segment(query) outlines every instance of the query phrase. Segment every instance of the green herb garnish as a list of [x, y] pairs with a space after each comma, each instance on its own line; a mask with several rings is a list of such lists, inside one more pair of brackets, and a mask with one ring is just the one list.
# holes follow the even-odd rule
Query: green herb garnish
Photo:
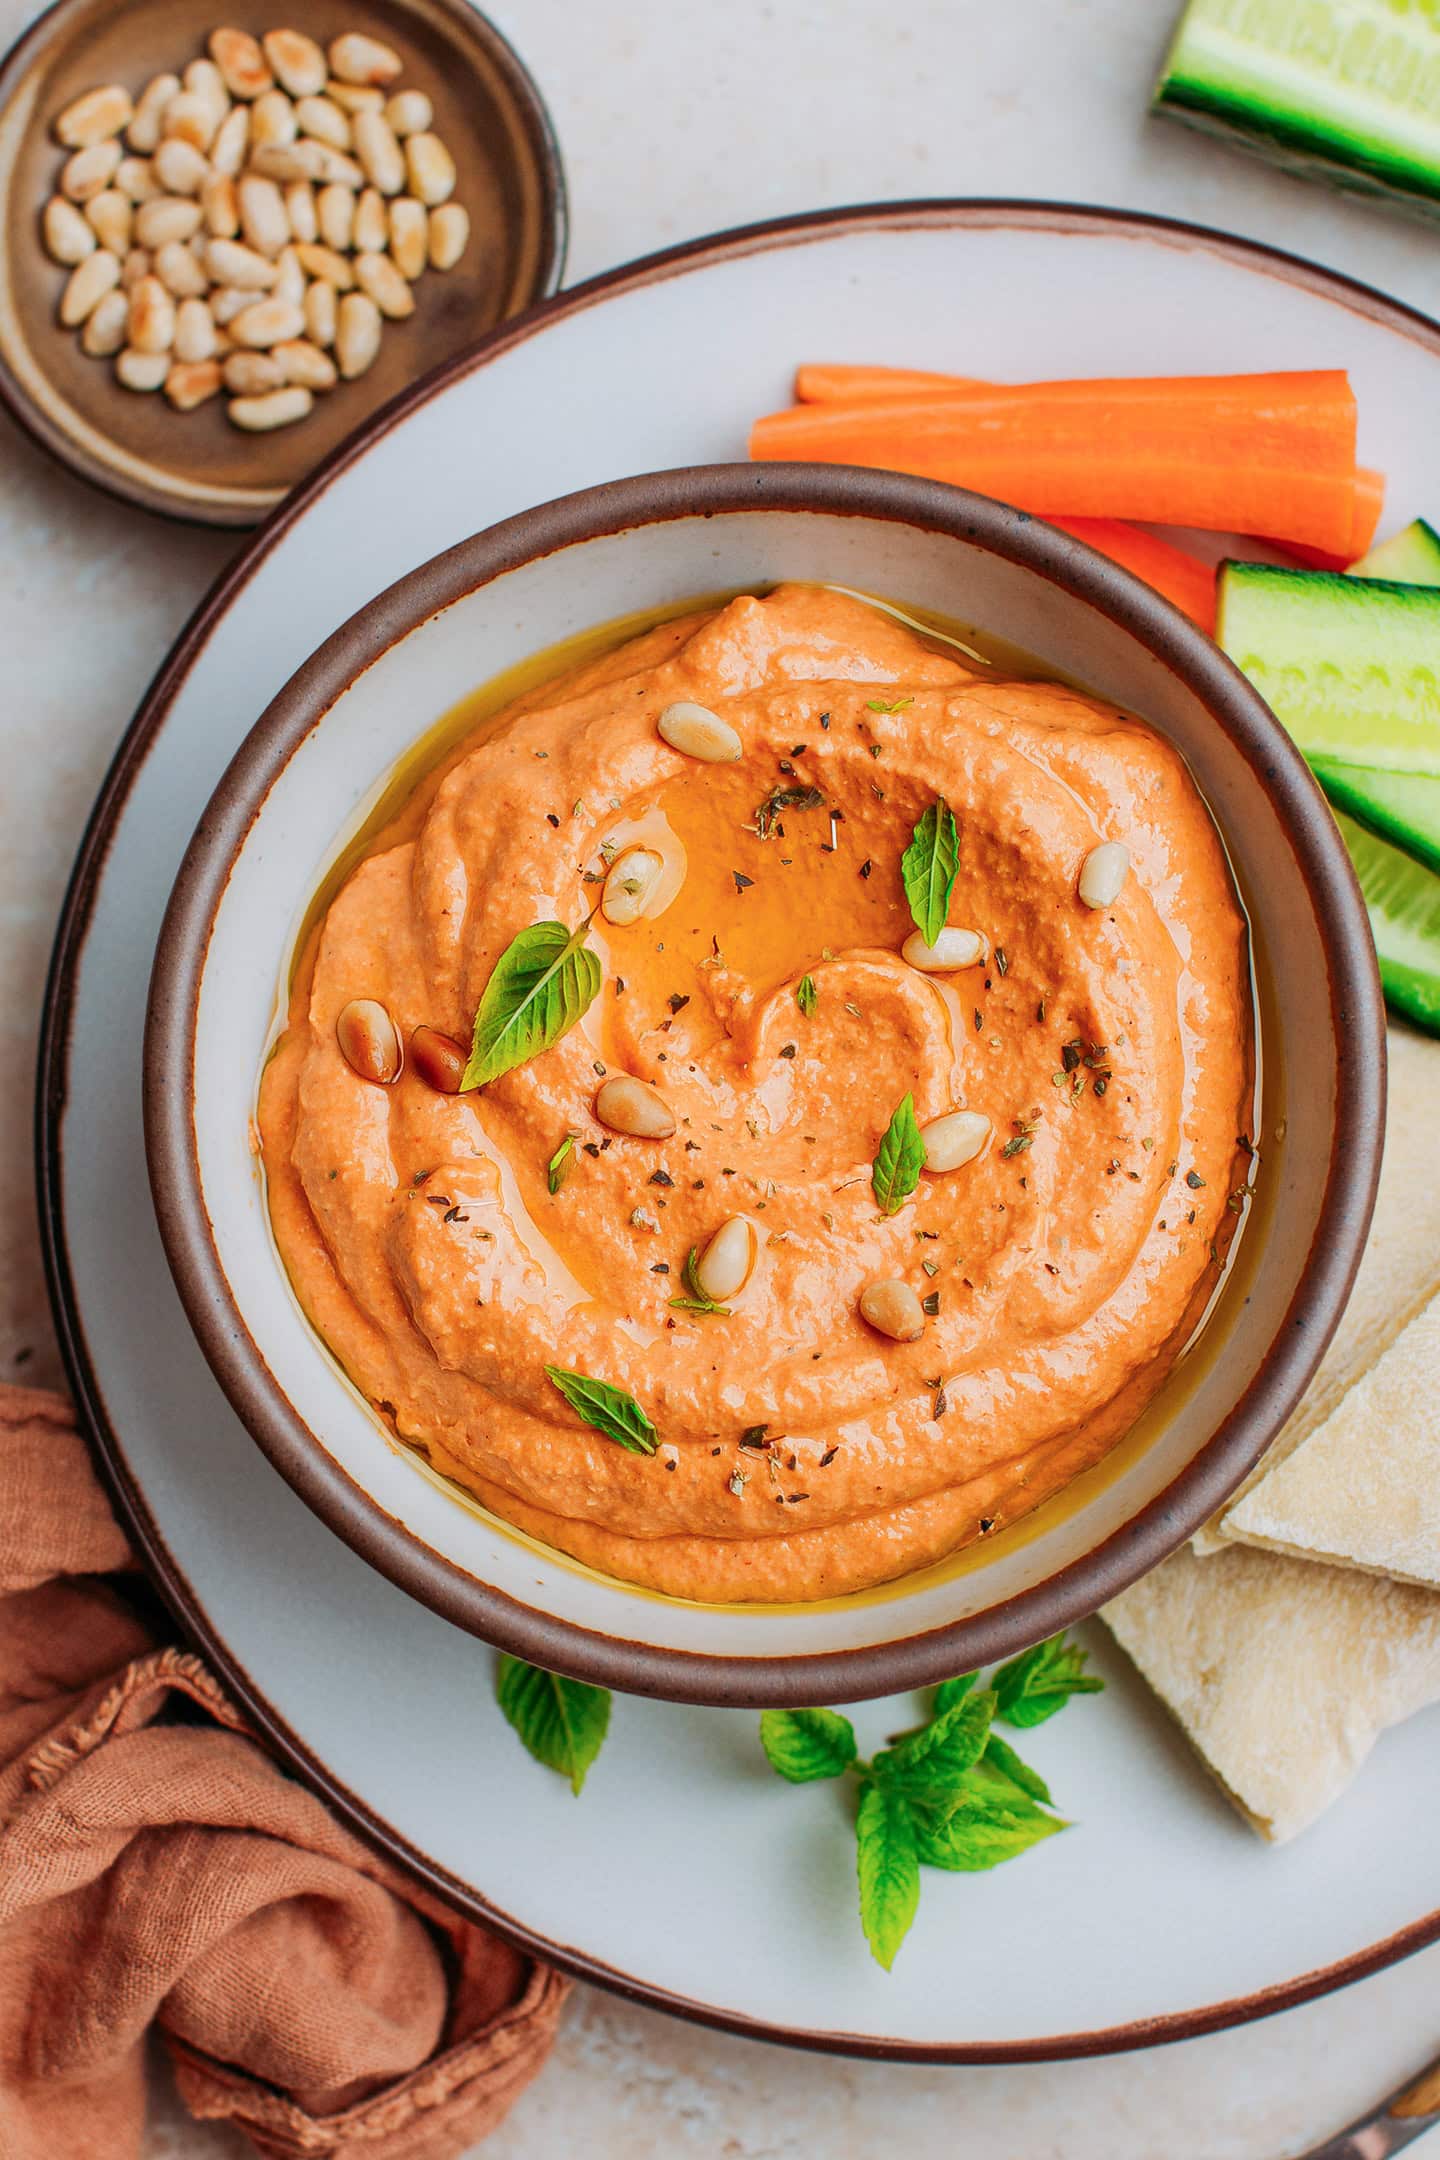
[[874, 699], [866, 701], [867, 710], [884, 715], [892, 715], [901, 712], [915, 702], [912, 696], [906, 696], [890, 702]]
[[795, 990], [796, 1002], [803, 1015], [807, 1018], [813, 1016], [818, 1004], [818, 993], [812, 976], [807, 972], [801, 979]]
[[877, 1203], [886, 1216], [895, 1213], [917, 1186], [925, 1157], [925, 1150], [915, 1117], [912, 1094], [907, 1092], [891, 1118], [872, 1163], [872, 1186]]
[[699, 1246], [691, 1247], [681, 1274], [688, 1294], [669, 1299], [671, 1308], [728, 1318], [731, 1314], [731, 1308], [710, 1298], [699, 1282], [697, 1272]]
[[1102, 1692], [1104, 1684], [1098, 1677], [1085, 1673], [1087, 1653], [1062, 1634], [1041, 1642], [996, 1673], [997, 1717], [1019, 1729], [1030, 1729], [1044, 1722], [1060, 1710], [1073, 1694]]
[[539, 1762], [567, 1777], [577, 1797], [606, 1737], [611, 1709], [610, 1692], [589, 1684], [559, 1676], [503, 1654], [499, 1657], [496, 1675], [496, 1697], [503, 1714], [529, 1752]]
[[913, 920], [927, 944], [933, 945], [945, 926], [960, 855], [956, 821], [943, 797], [938, 797], [915, 824], [911, 841], [902, 855], [901, 869], [905, 892]]
[[754, 821], [756, 833], [762, 840], [771, 837], [778, 818], [787, 809], [807, 809], [823, 806], [825, 799], [821, 789], [807, 785], [786, 786], [777, 784], [757, 808]]
[[584, 1423], [631, 1452], [648, 1456], [654, 1455], [658, 1441], [657, 1429], [631, 1394], [593, 1376], [545, 1365], [545, 1374]]
[[553, 1196], [559, 1192], [573, 1166], [573, 1154], [579, 1135], [571, 1131], [564, 1138], [547, 1165], [547, 1183], [549, 1193]]
[[487, 983], [476, 1014], [470, 1056], [461, 1082], [462, 1093], [478, 1088], [535, 1057], [561, 1039], [582, 1016], [600, 989], [602, 974], [599, 958], [584, 947], [592, 918], [572, 932], [559, 922], [543, 921], [520, 931], [497, 963]]

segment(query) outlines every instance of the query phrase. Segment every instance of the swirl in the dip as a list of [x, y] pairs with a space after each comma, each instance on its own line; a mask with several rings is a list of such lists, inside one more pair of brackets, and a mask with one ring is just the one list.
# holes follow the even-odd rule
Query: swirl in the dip
[[[501, 1516], [589, 1564], [662, 1591], [705, 1600], [811, 1600], [898, 1577], [1022, 1516], [1102, 1457], [1156, 1392], [1213, 1291], [1230, 1232], [1253, 1079], [1246, 931], [1216, 831], [1179, 755], [1145, 726], [1067, 688], [972, 667], [856, 599], [789, 585], [665, 625], [523, 698], [453, 755], [345, 881], [302, 961], [284, 1034], [264, 1077], [259, 1118], [278, 1245], [312, 1322], [397, 1433]], [[586, 945], [603, 972], [594, 1002], [556, 1042], [476, 1092], [443, 1093], [413, 1031], [434, 1028], [467, 1050], [485, 986], [517, 935], [540, 920], [579, 927], [638, 846], [642, 916], [621, 926], [596, 912]], [[985, 941], [974, 963], [940, 972], [901, 956], [914, 928], [900, 858], [938, 799], [954, 812], [960, 848], [947, 922]], [[884, 1213], [871, 1174], [883, 1137], [907, 1094], [921, 1132], [959, 1109], [981, 1118], [931, 1134], [937, 1166]], [[336, 1024], [356, 999], [384, 1008], [408, 1053], [399, 1080], [379, 1085], [346, 1062]], [[546, 1369], [589, 1376], [634, 1405], [659, 1441], [647, 1454], [584, 1422]], [[738, 735], [739, 759], [709, 763], [664, 739], [661, 717], [690, 702]], [[697, 1311], [686, 1259], [741, 1216], [710, 1268], [728, 1311]], [[604, 1083], [628, 1074], [659, 1091], [662, 1138], [634, 1133], [633, 1089], [596, 1104]]]

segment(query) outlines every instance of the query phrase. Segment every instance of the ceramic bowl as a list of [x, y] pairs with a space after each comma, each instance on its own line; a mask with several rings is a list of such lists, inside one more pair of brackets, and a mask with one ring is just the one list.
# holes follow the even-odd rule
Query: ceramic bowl
[[[553, 502], [463, 542], [394, 585], [331, 637], [280, 693], [241, 748], [203, 816], [177, 881], [155, 958], [145, 1057], [147, 1149], [159, 1225], [183, 1303], [223, 1389], [271, 1461], [324, 1520], [373, 1565], [456, 1624], [538, 1664], [633, 1692], [712, 1702], [829, 1701], [887, 1694], [1007, 1655], [1091, 1611], [1179, 1546], [1253, 1465], [1294, 1405], [1342, 1310], [1365, 1237], [1378, 1167], [1384, 1110], [1384, 1016], [1363, 908], [1334, 821], [1290, 740], [1231, 663], [1177, 611], [1119, 568], [1037, 519], [959, 490], [890, 474], [801, 466], [711, 466], [623, 481]], [[1168, 1391], [1166, 1414], [1052, 1512], [944, 1569], [854, 1599], [788, 1609], [703, 1607], [639, 1592], [520, 1539], [427, 1478], [346, 1385], [300, 1313], [273, 1247], [250, 1135], [256, 1084], [276, 1010], [281, 960], [329, 855], [423, 728], [480, 683], [597, 624], [707, 593], [788, 579], [831, 581], [971, 621], [1144, 717], [1180, 747], [1213, 809], [1250, 909], [1264, 994], [1265, 1191], [1184, 1389]]]

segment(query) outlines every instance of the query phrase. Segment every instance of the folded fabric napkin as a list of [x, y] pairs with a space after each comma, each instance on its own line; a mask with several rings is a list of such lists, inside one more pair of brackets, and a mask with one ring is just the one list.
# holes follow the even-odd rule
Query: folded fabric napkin
[[144, 2113], [144, 2043], [152, 2022], [164, 2033], [184, 2101], [196, 2117], [229, 2119], [266, 2155], [449, 2160], [492, 2129], [546, 2058], [568, 1983], [455, 1914], [364, 1846], [268, 1756], [200, 1658], [158, 1642], [109, 1577], [137, 1566], [65, 1403], [49, 1394], [0, 1387], [0, 2152], [6, 2160], [124, 2160], [137, 2152]]

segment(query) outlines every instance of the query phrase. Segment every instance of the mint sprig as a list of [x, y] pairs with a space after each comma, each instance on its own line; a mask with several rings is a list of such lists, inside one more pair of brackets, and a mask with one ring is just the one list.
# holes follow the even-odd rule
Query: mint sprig
[[807, 1018], [813, 1016], [818, 1004], [818, 992], [812, 976], [808, 971], [800, 980], [795, 991], [796, 1002], [802, 1014]]
[[856, 1845], [861, 1923], [874, 1958], [888, 1971], [914, 1919], [920, 1894], [919, 1857], [915, 1816], [903, 1793], [882, 1777], [863, 1781], [856, 1813]]
[[873, 1159], [871, 1179], [875, 1200], [886, 1216], [895, 1213], [917, 1186], [925, 1158], [925, 1149], [915, 1116], [912, 1093], [907, 1092], [893, 1114]]
[[574, 1795], [579, 1796], [588, 1771], [599, 1754], [608, 1729], [612, 1698], [607, 1690], [545, 1671], [502, 1653], [496, 1669], [496, 1698], [505, 1717], [535, 1760], [569, 1778]]
[[521, 931], [502, 954], [488, 980], [475, 1017], [470, 1055], [461, 1083], [462, 1092], [479, 1088], [551, 1047], [576, 1024], [599, 991], [603, 972], [598, 957], [585, 947], [591, 918], [572, 931], [556, 921], [541, 921]]
[[1074, 1694], [1103, 1692], [1104, 1682], [1085, 1671], [1087, 1653], [1061, 1633], [1041, 1643], [1000, 1669], [994, 1682], [997, 1698], [997, 1716], [1017, 1729], [1032, 1729], [1056, 1714]]
[[857, 1757], [857, 1741], [851, 1721], [832, 1709], [818, 1708], [793, 1710], [767, 1710], [760, 1715], [760, 1741], [772, 1768], [790, 1783], [801, 1783], [840, 1776]]
[[933, 946], [946, 923], [959, 860], [959, 839], [955, 818], [943, 796], [938, 796], [913, 827], [912, 840], [903, 853], [901, 864], [903, 885], [913, 919], [925, 942]]

